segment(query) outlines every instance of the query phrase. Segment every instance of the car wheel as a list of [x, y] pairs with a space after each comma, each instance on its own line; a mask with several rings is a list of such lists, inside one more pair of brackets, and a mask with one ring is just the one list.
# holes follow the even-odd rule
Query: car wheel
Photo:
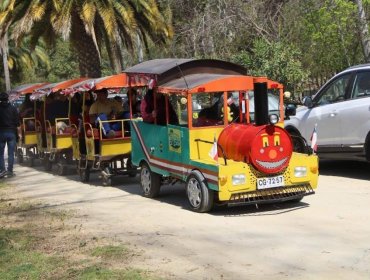
[[142, 191], [144, 196], [149, 198], [153, 198], [159, 195], [161, 184], [161, 176], [158, 174], [151, 171], [147, 163], [143, 162], [141, 165], [140, 180]]
[[189, 203], [192, 210], [196, 212], [206, 212], [210, 211], [213, 207], [214, 203], [214, 192], [207, 187], [206, 182], [201, 178], [203, 177], [199, 171], [192, 171], [187, 181], [186, 186], [186, 191]]

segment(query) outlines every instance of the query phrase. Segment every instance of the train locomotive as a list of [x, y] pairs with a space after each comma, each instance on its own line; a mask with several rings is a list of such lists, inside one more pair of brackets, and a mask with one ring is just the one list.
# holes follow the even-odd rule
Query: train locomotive
[[[287, 201], [300, 201], [304, 196], [313, 194], [318, 182], [318, 158], [306, 144], [304, 153], [295, 151], [291, 137], [284, 128], [284, 111], [282, 86], [267, 79], [247, 76], [240, 67], [228, 62], [209, 60], [156, 60], [142, 63], [127, 70], [127, 74], [135, 78], [145, 78], [153, 85], [154, 95], [164, 95], [166, 110], [162, 112], [166, 119], [165, 123], [138, 121], [132, 121], [132, 163], [141, 167], [140, 179], [143, 195], [147, 197], [158, 197], [162, 184], [185, 183], [186, 192], [191, 210], [198, 212], [208, 212], [217, 204], [235, 205], [271, 203]], [[279, 106], [274, 113], [269, 107], [268, 90], [274, 88], [279, 91], [278, 100]], [[170, 123], [169, 106], [174, 107], [177, 114], [178, 123]], [[250, 111], [250, 92], [254, 95], [254, 113]]]

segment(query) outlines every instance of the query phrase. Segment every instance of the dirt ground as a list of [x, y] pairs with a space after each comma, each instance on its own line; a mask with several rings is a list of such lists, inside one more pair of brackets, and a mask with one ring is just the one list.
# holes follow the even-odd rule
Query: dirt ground
[[122, 178], [116, 181], [114, 187], [102, 187], [97, 174], [92, 174], [90, 184], [79, 183], [77, 175], [62, 177], [43, 172], [41, 168], [30, 168], [17, 165], [15, 169], [17, 176], [6, 181], [15, 186], [10, 195], [15, 199], [25, 198], [35, 202], [41, 202], [46, 208], [73, 211], [74, 215], [65, 221], [83, 234], [112, 239], [128, 246], [134, 251], [139, 252], [140, 257], [134, 258], [131, 266], [146, 269], [166, 279], [370, 279], [370, 210], [370, 174], [368, 165], [355, 163], [336, 163], [330, 162], [321, 164], [321, 172], [318, 189], [315, 195], [307, 197], [299, 204], [279, 204], [256, 207], [221, 208], [206, 214], [193, 213], [188, 208], [183, 185], [164, 186], [158, 199], [148, 199], [141, 196], [138, 178]]

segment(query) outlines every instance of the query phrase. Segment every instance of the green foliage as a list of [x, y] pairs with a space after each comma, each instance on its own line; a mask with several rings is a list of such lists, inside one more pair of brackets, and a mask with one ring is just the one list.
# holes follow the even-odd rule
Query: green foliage
[[[360, 39], [357, 24], [357, 6], [351, 1], [339, 0], [327, 1], [307, 1], [303, 6], [302, 12], [304, 15], [301, 28], [302, 32], [295, 43], [301, 50], [305, 54], [302, 61], [306, 68], [309, 68], [313, 77], [322, 77], [325, 79], [349, 66], [363, 62], [364, 58], [362, 54]], [[320, 6], [317, 2], [321, 2]]]
[[[133, 269], [125, 265], [131, 258], [127, 255], [128, 249], [124, 246], [108, 246], [98, 247], [92, 250], [95, 255], [101, 257], [102, 260], [98, 259], [92, 260], [91, 256], [87, 255], [80, 255], [84, 253], [74, 246], [70, 244], [69, 250], [75, 250], [79, 255], [79, 260], [71, 259], [65, 253], [70, 251], [65, 247], [69, 245], [64, 243], [62, 251], [58, 250], [61, 244], [55, 244], [51, 242], [45, 247], [45, 239], [50, 241], [50, 237], [56, 234], [55, 230], [61, 231], [64, 218], [68, 217], [65, 212], [53, 211], [47, 211], [42, 207], [35, 207], [41, 205], [34, 205], [27, 201], [15, 201], [11, 204], [0, 200], [0, 224], [3, 226], [5, 221], [13, 221], [9, 227], [0, 226], [0, 279], [89, 279], [114, 279], [137, 280], [153, 279], [148, 272], [138, 269]], [[124, 269], [119, 269], [112, 268], [117, 264], [121, 264], [124, 263]], [[52, 255], [47, 251], [54, 245]], [[28, 214], [30, 209], [34, 210], [32, 215]], [[62, 216], [62, 220], [58, 219]]]
[[50, 55], [50, 64], [51, 66], [49, 71], [45, 71], [45, 69], [39, 69], [39, 73], [44, 76], [48, 82], [56, 82], [65, 80], [75, 78], [80, 76], [79, 71], [79, 67], [77, 55], [71, 50], [69, 42], [58, 40], [54, 49], [50, 49], [49, 53]]
[[234, 56], [233, 60], [247, 68], [250, 75], [259, 76], [266, 76], [283, 84], [287, 90], [300, 90], [302, 83], [306, 78], [308, 74], [302, 67], [300, 60], [301, 58], [301, 53], [294, 46], [278, 42], [270, 44], [263, 40], [255, 40], [251, 52], [242, 51], [238, 54]]

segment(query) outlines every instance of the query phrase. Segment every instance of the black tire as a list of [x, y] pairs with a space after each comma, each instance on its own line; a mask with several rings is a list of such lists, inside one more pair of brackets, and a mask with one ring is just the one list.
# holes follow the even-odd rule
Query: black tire
[[44, 170], [48, 172], [52, 170], [52, 160], [51, 162], [48, 155], [45, 155], [44, 160]]
[[85, 169], [79, 169], [80, 181], [86, 183], [84, 182], [89, 182], [90, 176], [90, 168], [88, 167]]
[[302, 139], [300, 135], [295, 132], [289, 132], [289, 133], [291, 136], [293, 144], [293, 151], [296, 152], [301, 153], [305, 153], [306, 149], [305, 143], [303, 139]]
[[66, 175], [67, 173], [67, 168], [64, 164], [60, 163], [58, 163], [57, 166], [57, 175], [62, 176]]
[[147, 163], [143, 162], [141, 165], [140, 179], [140, 183], [142, 190], [143, 196], [150, 198], [153, 198], [158, 196], [160, 191], [161, 183], [161, 176], [158, 174], [151, 171]]
[[23, 153], [22, 148], [18, 148], [17, 151], [17, 160], [18, 164], [22, 164], [24, 160], [23, 157]]
[[27, 161], [29, 167], [33, 167], [34, 166], [35, 156], [33, 152], [32, 151], [28, 151], [27, 153], [28, 161], [28, 163]]
[[186, 191], [188, 199], [190, 206], [193, 211], [201, 213], [210, 211], [214, 205], [214, 191], [210, 190], [207, 186], [205, 181], [202, 175], [199, 171], [192, 171], [187, 180], [186, 185]]
[[103, 185], [106, 186], [112, 186], [112, 177], [110, 176], [102, 176], [103, 181]]

